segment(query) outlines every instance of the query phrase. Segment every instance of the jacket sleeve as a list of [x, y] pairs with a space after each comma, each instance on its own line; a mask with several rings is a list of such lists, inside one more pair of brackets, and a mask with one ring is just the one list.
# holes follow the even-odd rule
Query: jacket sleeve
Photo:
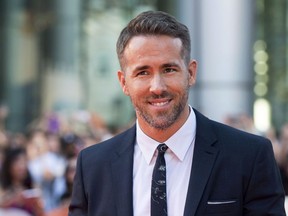
[[281, 216], [286, 216], [285, 212], [284, 203], [285, 197], [281, 179], [280, 176], [278, 167], [275, 160], [271, 142], [265, 139], [264, 143], [259, 145], [260, 147], [259, 151], [255, 158], [253, 170], [251, 176], [247, 190], [244, 196], [244, 207], [243, 211], [245, 216], [258, 216], [262, 215]]
[[69, 216], [86, 216], [88, 215], [88, 211], [87, 198], [85, 194], [84, 186], [83, 182], [83, 178], [82, 159], [82, 152], [80, 152], [77, 161], [77, 165], [75, 177], [74, 176], [73, 189], [72, 196], [69, 208]]

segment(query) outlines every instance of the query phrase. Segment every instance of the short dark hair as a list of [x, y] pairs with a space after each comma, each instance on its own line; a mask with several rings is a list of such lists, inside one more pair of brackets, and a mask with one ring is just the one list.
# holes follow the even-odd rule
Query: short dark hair
[[189, 63], [190, 59], [191, 46], [189, 30], [185, 25], [179, 22], [172, 16], [164, 12], [160, 11], [147, 11], [143, 12], [130, 21], [126, 27], [122, 30], [117, 41], [117, 53], [118, 57], [121, 67], [123, 67], [121, 60], [122, 60], [124, 51], [131, 38], [135, 36], [144, 35], [164, 35], [180, 39], [182, 43], [182, 47], [181, 54], [187, 64]]

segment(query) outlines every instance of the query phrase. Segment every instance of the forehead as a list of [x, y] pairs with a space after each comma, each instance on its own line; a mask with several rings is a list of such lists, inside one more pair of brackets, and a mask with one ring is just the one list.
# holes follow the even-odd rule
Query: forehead
[[123, 54], [123, 61], [122, 63], [126, 64], [129, 62], [146, 60], [150, 62], [154, 60], [156, 61], [162, 59], [178, 59], [182, 58], [181, 52], [182, 48], [182, 43], [180, 39], [162, 35], [158, 36], [152, 36], [136, 36], [131, 39], [127, 45]]
[[138, 35], [140, 36], [135, 36], [131, 38], [126, 47], [124, 51], [124, 54], [128, 50], [139, 51], [144, 49], [142, 48], [150, 48], [150, 51], [161, 49], [165, 49], [169, 50], [173, 49], [180, 51], [182, 46], [182, 41], [178, 38], [174, 38], [169, 36], [163, 35]]

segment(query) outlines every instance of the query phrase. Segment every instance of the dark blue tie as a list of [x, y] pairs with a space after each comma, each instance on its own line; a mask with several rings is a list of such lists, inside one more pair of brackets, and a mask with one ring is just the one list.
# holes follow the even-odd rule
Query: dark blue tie
[[164, 144], [161, 144], [157, 146], [158, 154], [155, 165], [153, 171], [152, 179], [151, 194], [151, 216], [163, 216], [167, 215], [167, 202], [166, 197], [167, 199], [166, 192], [166, 165], [164, 155], [168, 147]]

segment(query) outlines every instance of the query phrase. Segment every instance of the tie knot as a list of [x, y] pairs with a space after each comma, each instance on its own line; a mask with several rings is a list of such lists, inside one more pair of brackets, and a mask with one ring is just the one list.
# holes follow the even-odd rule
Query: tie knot
[[159, 153], [165, 153], [165, 152], [168, 148], [166, 144], [159, 144], [157, 148]]

